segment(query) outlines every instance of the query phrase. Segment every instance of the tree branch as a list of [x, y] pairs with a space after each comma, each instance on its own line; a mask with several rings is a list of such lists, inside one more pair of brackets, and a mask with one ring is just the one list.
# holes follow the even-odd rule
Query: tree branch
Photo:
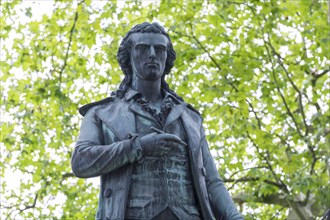
[[[311, 142], [307, 141], [305, 137], [308, 135], [309, 127], [307, 124], [305, 116], [304, 109], [302, 103], [302, 93], [294, 83], [291, 78], [288, 72], [280, 58], [281, 57], [276, 51], [270, 42], [269, 38], [267, 43], [271, 48], [273, 52], [278, 58], [278, 62], [286, 74], [287, 78], [288, 78], [290, 83], [298, 94], [299, 98], [299, 106], [301, 110], [302, 115], [304, 124], [305, 126], [305, 134], [304, 136], [299, 132], [300, 135], [306, 144], [307, 144], [308, 148], [312, 155], [312, 162], [310, 172], [311, 176], [314, 172], [314, 170], [315, 164], [317, 160], [316, 154], [313, 147], [310, 143]], [[323, 73], [319, 75], [325, 74], [328, 71], [323, 71]], [[296, 124], [297, 130], [298, 132], [299, 130]]]
[[[74, 22], [71, 28], [69, 34], [70, 32], [68, 47], [67, 45], [64, 61], [64, 63], [61, 68], [59, 72], [59, 84], [61, 88], [62, 79], [62, 75], [67, 65], [67, 62], [69, 54], [69, 49], [70, 51], [73, 36], [74, 28], [75, 30], [76, 23], [78, 19], [78, 9], [75, 13]], [[84, 0], [80, 2], [79, 2], [77, 6], [77, 7], [84, 2]]]
[[316, 74], [316, 70], [312, 75], [317, 79], [319, 79], [320, 78], [329, 72], [330, 72], [330, 69], [325, 69], [327, 70], [323, 70], [320, 74]]
[[28, 209], [35, 208], [38, 197], [38, 193], [36, 193], [34, 199], [33, 204], [31, 205], [27, 205], [24, 209], [20, 209], [20, 213]]
[[[21, 213], [29, 209], [31, 209], [35, 208], [37, 201], [38, 197], [38, 193], [36, 193], [33, 201], [32, 205], [25, 205], [25, 208], [22, 209], [18, 208], [18, 212], [19, 211], [16, 215], [15, 213], [14, 219], [16, 219], [16, 216]], [[8, 218], [9, 216], [12, 212], [10, 212], [7, 217]], [[19, 207], [18, 205], [17, 207]]]
[[232, 198], [236, 203], [241, 204], [245, 203], [246, 202], [260, 203], [278, 205], [282, 206], [283, 208], [287, 208], [292, 207], [292, 208], [302, 220], [306, 220], [306, 216], [302, 213], [304, 213], [304, 205], [302, 201], [298, 200], [292, 200], [288, 199], [286, 195], [278, 193], [260, 197], [254, 196], [251, 199], [251, 195], [243, 193], [241, 193], [236, 195], [232, 196]]
[[[282, 187], [282, 188], [287, 195], [290, 195], [290, 191], [288, 189], [286, 184], [284, 184], [284, 182], [278, 178], [269, 161], [267, 157], [261, 154], [259, 149], [258, 147], [250, 136], [248, 132], [247, 133], [248, 137], [251, 141], [254, 146], [256, 147], [258, 154], [262, 157], [263, 157], [267, 164], [270, 170], [278, 184], [284, 185]], [[302, 220], [305, 220], [305, 218], [298, 206], [292, 201], [287, 198], [285, 198], [287, 202]]]
[[248, 137], [252, 143], [255, 148], [256, 148], [259, 155], [260, 156], [264, 159], [268, 167], [268, 168], [271, 172], [276, 181], [277, 184], [281, 185], [281, 186], [284, 190], [286, 193], [290, 193], [289, 192], [287, 188], [286, 184], [284, 184], [284, 182], [277, 177], [277, 175], [273, 169], [272, 166], [269, 161], [268, 158], [261, 153], [259, 148], [250, 135], [249, 132], [246, 132]]
[[281, 214], [280, 213], [283, 209], [288, 208], [284, 206], [278, 210], [276, 210], [276, 212], [270, 219], [270, 220], [274, 219], [279, 215], [277, 214]]
[[295, 116], [294, 118], [293, 114], [288, 106], [288, 105], [278, 85], [278, 84], [275, 72], [274, 67], [271, 56], [269, 50], [267, 46], [267, 41], [264, 39], [263, 38], [265, 45], [266, 49], [269, 60], [271, 62], [272, 66], [272, 73], [273, 77], [276, 87], [277, 90], [280, 95], [281, 98], [283, 102], [287, 112], [292, 120], [296, 128], [297, 132], [302, 139], [303, 137], [303, 135], [302, 135], [297, 122], [296, 121]]
[[[278, 85], [274, 68], [274, 66], [269, 50], [267, 46], [267, 42], [263, 36], [263, 39], [267, 53], [269, 61], [271, 62], [272, 68], [272, 73], [276, 87], [277, 90], [280, 95], [281, 98], [289, 115], [293, 121], [295, 125], [297, 131], [300, 137], [303, 138], [303, 135], [302, 135], [298, 125], [291, 111], [288, 106], [284, 97]], [[290, 201], [288, 200], [290, 199], [286, 199], [289, 204], [292, 208], [302, 220], [306, 220], [304, 216], [295, 204]], [[290, 193], [286, 186], [285, 188], [285, 192], [288, 194], [290, 194]], [[261, 28], [261, 29], [264, 37], [264, 32], [263, 28]], [[269, 164], [268, 160], [266, 160], [267, 164]], [[281, 179], [280, 181], [282, 182]]]
[[[258, 181], [262, 178], [258, 177], [241, 177], [243, 178], [233, 179], [223, 179], [224, 182], [229, 182], [227, 183], [234, 182], [234, 184], [235, 184], [239, 182], [249, 182]], [[263, 182], [264, 182], [271, 185], [275, 186], [281, 189], [285, 186], [284, 185], [280, 183], [275, 182], [270, 180], [263, 180]]]
[[258, 124], [258, 128], [261, 129], [261, 120], [258, 116], [257, 113], [254, 108], [252, 104], [248, 99], [249, 98], [246, 98], [246, 102], [247, 102], [251, 109], [251, 110], [255, 116], [255, 117], [257, 120]]
[[73, 173], [65, 173], [62, 175], [62, 179], [64, 179], [70, 177], [75, 177]]
[[[285, 195], [281, 194], [270, 194], [272, 195], [257, 197], [253, 197], [252, 202], [263, 203], [268, 204], [272, 204], [279, 205], [283, 207], [288, 207], [289, 205], [289, 203], [288, 203]], [[247, 202], [251, 202], [251, 198], [247, 195], [243, 193], [242, 193], [232, 196], [232, 199], [237, 203], [241, 204]], [[247, 199], [248, 198], [250, 199]]]
[[255, 167], [252, 167], [246, 168], [242, 170], [237, 171], [231, 174], [232, 175], [228, 178], [230, 179], [235, 175], [243, 171], [254, 169], [269, 168], [266, 166], [259, 166]]
[[191, 23], [189, 23], [190, 29], [191, 29], [191, 33], [192, 37], [205, 53], [207, 53], [208, 56], [218, 69], [220, 71], [222, 70], [220, 66], [216, 61], [211, 55], [209, 52], [204, 46], [198, 39], [194, 34], [193, 27]]
[[293, 86], [294, 90], [298, 93], [299, 101], [299, 107], [301, 111], [303, 120], [305, 127], [305, 136], [307, 135], [309, 130], [308, 127], [306, 120], [304, 108], [302, 104], [302, 93], [299, 89], [294, 83], [288, 71], [285, 67], [281, 59], [283, 59], [282, 58], [278, 52], [277, 54], [277, 52], [271, 43], [269, 38], [268, 36], [268, 41], [265, 42], [269, 45], [273, 52], [277, 57], [278, 62], [284, 71], [286, 75], [289, 80], [290, 84]]

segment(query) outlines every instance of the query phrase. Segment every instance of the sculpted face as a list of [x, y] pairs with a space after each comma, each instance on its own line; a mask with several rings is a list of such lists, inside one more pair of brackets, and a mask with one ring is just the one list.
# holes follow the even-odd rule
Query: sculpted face
[[167, 49], [168, 39], [164, 35], [155, 33], [134, 33], [131, 37], [132, 44], [131, 55], [131, 62], [133, 70], [133, 74], [134, 74], [140, 79], [149, 81], [153, 81], [157, 80], [161, 77], [164, 72], [167, 55]]

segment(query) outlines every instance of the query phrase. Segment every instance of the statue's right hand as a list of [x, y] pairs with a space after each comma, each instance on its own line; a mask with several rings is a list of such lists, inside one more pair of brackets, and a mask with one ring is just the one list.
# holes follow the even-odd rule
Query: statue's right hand
[[145, 155], [152, 155], [156, 153], [158, 155], [162, 155], [166, 154], [173, 149], [173, 147], [177, 146], [182, 143], [182, 140], [177, 136], [173, 134], [164, 133], [160, 134], [155, 132], [146, 135], [140, 138], [140, 142], [142, 150]]

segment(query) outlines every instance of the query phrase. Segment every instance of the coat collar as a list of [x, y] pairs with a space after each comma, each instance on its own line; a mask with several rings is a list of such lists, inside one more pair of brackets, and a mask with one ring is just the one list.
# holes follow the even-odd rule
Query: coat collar
[[[131, 88], [130, 88], [126, 91], [125, 95], [125, 99], [126, 101], [130, 101], [132, 99], [136, 99], [138, 97], [142, 97], [142, 94], [139, 92]], [[174, 102], [178, 104], [182, 103], [182, 101], [178, 100], [175, 96], [163, 89], [162, 88], [162, 93], [164, 97], [164, 99], [170, 97], [171, 97]]]
[[[142, 94], [137, 91], [130, 88], [125, 94], [125, 97], [126, 101], [130, 102], [129, 108], [134, 112], [139, 115], [153, 121], [157, 123], [155, 119], [151, 114], [151, 113], [143, 109], [143, 107], [135, 102], [135, 101], [131, 102], [132, 99], [135, 99], [139, 97], [142, 97]], [[166, 119], [165, 123], [164, 124], [164, 130], [170, 124], [176, 120], [180, 117], [184, 109], [181, 105], [181, 103], [178, 99], [168, 92], [162, 89], [162, 93], [165, 99], [171, 98], [173, 105], [173, 106], [169, 114]]]
[[136, 98], [136, 97], [141, 95], [142, 94], [137, 91], [130, 88], [126, 91], [125, 95], [125, 99], [126, 101], [130, 101], [132, 98]]

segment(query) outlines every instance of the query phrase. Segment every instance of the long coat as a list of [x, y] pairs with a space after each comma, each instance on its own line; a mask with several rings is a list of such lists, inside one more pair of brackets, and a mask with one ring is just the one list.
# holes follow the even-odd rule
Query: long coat
[[[100, 176], [101, 179], [99, 201], [96, 219], [123, 220], [125, 212], [130, 184], [132, 168], [132, 164], [136, 159], [137, 154], [132, 147], [132, 139], [129, 138], [135, 133], [135, 114], [144, 114], [136, 105], [132, 98], [135, 92], [128, 91], [123, 99], [105, 100], [95, 104], [88, 105], [81, 113], [85, 116], [81, 126], [80, 134], [71, 161], [73, 173], [78, 177], [85, 178]], [[198, 199], [202, 216], [204, 220], [219, 219], [230, 220], [243, 219], [237, 210], [222, 180], [219, 176], [207, 143], [202, 125], [202, 120], [201, 116], [189, 108], [184, 101], [174, 105], [166, 120], [164, 128], [176, 120], [181, 118], [187, 138], [193, 181]]]

